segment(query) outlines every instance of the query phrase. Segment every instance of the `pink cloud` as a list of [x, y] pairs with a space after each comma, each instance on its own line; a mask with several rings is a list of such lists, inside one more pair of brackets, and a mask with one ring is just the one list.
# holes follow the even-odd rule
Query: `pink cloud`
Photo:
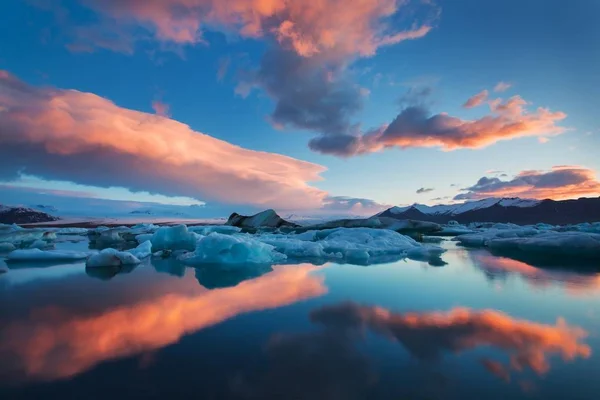
[[166, 117], [170, 117], [170, 109], [169, 105], [158, 100], [156, 100], [152, 102], [152, 107], [156, 114], [160, 116]]
[[[557, 124], [566, 118], [566, 114], [559, 111], [554, 112], [540, 107], [533, 111], [526, 110], [528, 103], [519, 96], [513, 96], [505, 101], [498, 99], [488, 101], [490, 114], [475, 120], [466, 120], [443, 113], [432, 115], [424, 105], [412, 105], [406, 108], [390, 123], [360, 135], [340, 134], [324, 135], [311, 140], [310, 145], [313, 150], [345, 157], [375, 152], [394, 147], [404, 148], [419, 147], [439, 147], [447, 151], [464, 148], [478, 149], [491, 145], [499, 141], [535, 136], [559, 135], [567, 130]], [[465, 106], [483, 102], [487, 94], [483, 92], [468, 100]]]
[[462, 189], [467, 192], [456, 196], [454, 200], [475, 199], [481, 199], [491, 197], [516, 197], [542, 199], [553, 199], [558, 200], [600, 195], [600, 184], [593, 170], [579, 166], [555, 166], [549, 171], [523, 171], [511, 180], [502, 180], [496, 177], [492, 178], [482, 177], [475, 185]]
[[157, 40], [182, 44], [195, 44], [203, 41], [202, 35], [205, 28], [233, 31], [243, 36], [255, 38], [273, 35], [281, 42], [301, 55], [309, 57], [317, 53], [328, 52], [350, 54], [373, 55], [378, 47], [421, 37], [427, 34], [432, 27], [425, 25], [404, 31], [394, 31], [386, 20], [402, 8], [403, 3], [395, 0], [330, 0], [314, 1], [292, 0], [115, 0], [80, 0], [85, 4], [112, 20], [116, 20], [123, 25], [134, 24], [148, 28]]
[[122, 186], [132, 190], [235, 204], [245, 204], [291, 209], [319, 208], [327, 193], [307, 184], [321, 179], [322, 166], [272, 153], [247, 150], [193, 130], [189, 126], [168, 118], [123, 108], [104, 98], [88, 93], [71, 90], [33, 87], [4, 71], [0, 71], [0, 179], [13, 180], [23, 173], [52, 180], [63, 180], [101, 187]]
[[502, 92], [506, 91], [512, 87], [512, 84], [500, 81], [494, 88], [494, 91], [497, 92]]
[[483, 104], [488, 98], [489, 93], [486, 89], [468, 99], [463, 106], [465, 108], [474, 108], [479, 106]]

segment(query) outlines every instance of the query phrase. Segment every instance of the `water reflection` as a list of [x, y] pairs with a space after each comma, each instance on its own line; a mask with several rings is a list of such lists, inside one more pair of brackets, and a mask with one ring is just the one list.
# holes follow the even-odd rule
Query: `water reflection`
[[510, 362], [506, 368], [516, 372], [528, 368], [539, 374], [547, 372], [550, 368], [548, 356], [554, 354], [561, 355], [564, 360], [573, 360], [579, 357], [588, 358], [591, 354], [591, 349], [580, 341], [587, 336], [587, 332], [578, 327], [569, 325], [560, 318], [554, 326], [515, 319], [503, 313], [493, 310], [476, 311], [465, 308], [455, 308], [447, 312], [405, 313], [394, 313], [384, 308], [364, 306], [349, 302], [316, 310], [311, 315], [311, 320], [325, 327], [339, 332], [368, 330], [400, 344], [416, 358], [427, 361], [439, 360], [444, 353], [458, 353], [481, 347], [491, 347], [509, 354]]
[[237, 270], [224, 270], [217, 265], [206, 265], [195, 269], [195, 275], [198, 283], [208, 289], [231, 287], [235, 286], [246, 280], [257, 278], [273, 270], [273, 269], [270, 265], [258, 266], [251, 268], [244, 268]]
[[[256, 399], [270, 398], [321, 399], [414, 398], [446, 398], [438, 392], [448, 385], [448, 380], [431, 366], [445, 355], [490, 348], [504, 354], [510, 361], [506, 364], [488, 357], [478, 360], [484, 370], [509, 383], [513, 374], [519, 373], [527, 368], [538, 374], [544, 374], [550, 369], [549, 358], [553, 355], [560, 355], [565, 360], [590, 357], [591, 349], [580, 341], [587, 335], [582, 329], [559, 321], [553, 326], [516, 319], [494, 310], [477, 311], [459, 308], [445, 312], [397, 313], [378, 307], [364, 306], [349, 302], [317, 308], [310, 315], [311, 321], [323, 328], [313, 332], [294, 334], [276, 334], [269, 341], [265, 350], [269, 365], [263, 375], [249, 374], [238, 378], [232, 390], [234, 397]], [[376, 352], [364, 352], [364, 345], [368, 338], [367, 332], [401, 345], [414, 358], [423, 362], [421, 366], [413, 364], [406, 370], [387, 371], [378, 368]], [[531, 382], [521, 379], [519, 383], [531, 387]]]
[[539, 268], [531, 265], [524, 262], [504, 257], [498, 257], [483, 251], [469, 253], [470, 256], [476, 266], [486, 273], [491, 280], [504, 279], [508, 276], [513, 275], [517, 275], [524, 279], [527, 283], [533, 287], [540, 288], [556, 285], [562, 286], [569, 295], [597, 295], [600, 291], [600, 274], [593, 272], [586, 268], [582, 269], [578, 269], [571, 267], [569, 270], [560, 268]]
[[85, 271], [88, 276], [102, 280], [109, 280], [120, 274], [127, 274], [132, 272], [138, 265], [122, 265], [120, 266], [91, 267], [86, 266]]
[[9, 323], [2, 327], [0, 339], [0, 376], [5, 380], [52, 380], [69, 377], [80, 373], [106, 360], [133, 355], [155, 350], [178, 341], [181, 337], [246, 312], [274, 308], [322, 295], [327, 292], [322, 276], [311, 274], [317, 268], [311, 265], [300, 265], [296, 267], [275, 267], [272, 272], [255, 279], [243, 282], [234, 287], [207, 291], [199, 287], [196, 294], [169, 293], [138, 302], [133, 298], [115, 307], [91, 314], [78, 312], [74, 307], [45, 307], [32, 310], [28, 317]]

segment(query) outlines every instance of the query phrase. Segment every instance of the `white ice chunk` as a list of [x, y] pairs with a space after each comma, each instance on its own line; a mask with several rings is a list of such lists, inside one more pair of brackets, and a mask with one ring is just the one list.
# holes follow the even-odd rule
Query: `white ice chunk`
[[44, 251], [39, 249], [25, 249], [21, 250], [15, 250], [8, 254], [7, 259], [11, 261], [71, 261], [84, 259], [88, 257], [88, 252], [84, 252], [63, 250], [48, 250]]
[[198, 241], [195, 252], [183, 260], [188, 264], [196, 265], [205, 264], [222, 264], [224, 268], [230, 268], [234, 269], [247, 267], [251, 265], [264, 264], [274, 264], [285, 260], [286, 256], [276, 251], [274, 247], [255, 239], [250, 236], [242, 235], [235, 236], [216, 233], [212, 233]]
[[193, 251], [196, 247], [196, 243], [201, 236], [189, 231], [186, 225], [178, 225], [171, 227], [161, 227], [154, 233], [151, 239], [152, 245], [152, 250], [155, 252], [161, 250], [184, 250]]
[[135, 265], [141, 262], [139, 259], [129, 252], [119, 251], [115, 249], [109, 248], [103, 250], [100, 252], [91, 256], [86, 263], [86, 267], [110, 267], [126, 265]]
[[152, 253], [152, 245], [151, 241], [147, 240], [135, 248], [131, 250], [127, 251], [130, 253], [140, 260], [145, 258], [151, 255]]
[[565, 256], [581, 258], [596, 258], [600, 259], [600, 234], [596, 234], [584, 232], [549, 232], [530, 237], [521, 237], [498, 239], [494, 239], [489, 242], [489, 247], [493, 250], [501, 252], [504, 251], [518, 251], [542, 255], [546, 257], [557, 256]]

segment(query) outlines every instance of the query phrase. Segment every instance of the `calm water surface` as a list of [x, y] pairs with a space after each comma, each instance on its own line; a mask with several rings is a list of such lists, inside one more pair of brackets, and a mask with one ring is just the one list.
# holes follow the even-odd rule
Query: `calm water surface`
[[[267, 268], [248, 274], [222, 273], [185, 267], [173, 260], [149, 260], [129, 271], [87, 271], [82, 263], [50, 265], [12, 264], [9, 272], [0, 276], [0, 399], [77, 398], [312, 399], [434, 399], [495, 398], [596, 399], [600, 390], [600, 275], [584, 271], [539, 268], [513, 259], [496, 257], [484, 250], [467, 250], [444, 241], [449, 251], [442, 257], [448, 264], [438, 268], [416, 260], [369, 266], [305, 264]], [[61, 243], [58, 248], [83, 248], [87, 243]]]

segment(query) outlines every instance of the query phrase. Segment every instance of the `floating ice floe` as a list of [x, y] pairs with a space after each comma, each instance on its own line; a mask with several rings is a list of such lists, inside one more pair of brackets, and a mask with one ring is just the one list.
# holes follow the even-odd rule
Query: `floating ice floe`
[[553, 257], [557, 256], [564, 257], [587, 258], [600, 260], [600, 234], [589, 233], [585, 232], [549, 232], [539, 234], [535, 236], [527, 237], [498, 238], [489, 241], [488, 245], [492, 251], [501, 253], [508, 252], [516, 252], [542, 255], [545, 257]]
[[520, 227], [518, 228], [508, 228], [504, 229], [492, 228], [476, 233], [457, 236], [454, 240], [465, 246], [476, 247], [482, 247], [487, 246], [490, 241], [495, 239], [529, 237], [540, 234], [540, 230], [530, 227]]
[[314, 230], [323, 230], [339, 228], [363, 228], [386, 229], [395, 231], [399, 233], [410, 234], [428, 234], [441, 231], [442, 227], [436, 223], [424, 221], [410, 220], [400, 220], [388, 217], [375, 217], [363, 219], [345, 219], [325, 222], [325, 223], [305, 227], [303, 230], [309, 231]]
[[217, 233], [213, 233], [204, 237], [198, 241], [194, 252], [185, 257], [179, 258], [184, 262], [191, 265], [214, 264], [219, 264], [224, 268], [236, 269], [256, 265], [275, 264], [286, 260], [287, 257], [283, 254], [275, 251], [275, 247], [260, 241], [248, 235], [228, 235]]
[[35, 248], [37, 249], [30, 249], [14, 250], [6, 256], [9, 261], [75, 261], [84, 259], [88, 257], [89, 253], [85, 252], [64, 250], [42, 250]]
[[126, 265], [136, 265], [140, 263], [140, 259], [146, 258], [151, 255], [152, 245], [151, 241], [146, 241], [135, 248], [127, 251], [121, 251], [111, 248], [105, 249], [89, 257], [86, 263], [86, 267], [116, 267]]
[[228, 234], [232, 234], [239, 233], [242, 229], [236, 226], [222, 225], [206, 225], [204, 226], [196, 226], [188, 227], [188, 230], [201, 235], [206, 236], [212, 233]]
[[84, 235], [88, 233], [88, 229], [87, 228], [67, 227], [65, 228], [61, 228], [56, 230], [55, 233], [58, 235]]
[[38, 240], [51, 241], [56, 239], [56, 234], [47, 230], [43, 229], [24, 229], [19, 227], [17, 230], [13, 229], [3, 229], [0, 233], [0, 243], [11, 243], [15, 245], [23, 243], [32, 243]]
[[32, 243], [29, 246], [30, 249], [38, 249], [43, 250], [49, 247], [49, 243], [45, 241], [39, 239], [37, 240], [36, 240]]
[[310, 231], [295, 235], [261, 235], [258, 239], [263, 242], [274, 246], [277, 251], [286, 255], [290, 258], [311, 258], [333, 260], [342, 260], [350, 262], [369, 263], [377, 262], [388, 256], [404, 256], [421, 260], [425, 258], [438, 258], [445, 250], [437, 246], [423, 245], [408, 237], [391, 230], [366, 228], [336, 228], [327, 230]]
[[9, 242], [3, 242], [5, 243], [0, 243], [0, 253], [7, 253], [12, 251], [16, 248], [14, 244]]
[[152, 245], [152, 251], [167, 250], [184, 250], [193, 251], [196, 247], [196, 243], [201, 236], [193, 232], [189, 231], [186, 225], [178, 225], [171, 227], [160, 227], [153, 235], [151, 239]]

